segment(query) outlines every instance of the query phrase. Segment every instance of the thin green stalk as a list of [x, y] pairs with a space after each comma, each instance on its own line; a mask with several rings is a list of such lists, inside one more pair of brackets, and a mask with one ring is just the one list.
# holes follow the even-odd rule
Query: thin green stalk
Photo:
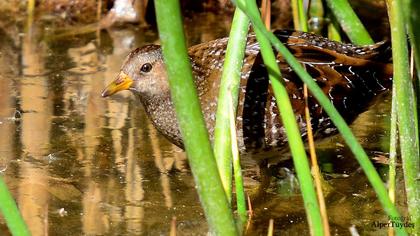
[[159, 33], [162, 44], [164, 57], [170, 85], [172, 100], [174, 104], [180, 129], [184, 142], [188, 157], [191, 170], [194, 176], [201, 202], [211, 231], [218, 235], [238, 235], [232, 212], [221, 182], [216, 162], [214, 158], [206, 127], [203, 118], [193, 78], [185, 41], [179, 3], [177, 0], [155, 0], [155, 6]]
[[387, 0], [388, 12], [390, 22], [394, 72], [394, 77], [393, 84], [396, 89], [396, 96], [399, 126], [398, 127], [400, 138], [401, 155], [404, 175], [404, 179], [407, 196], [408, 210], [415, 227], [414, 232], [420, 233], [420, 185], [417, 179], [420, 172], [420, 159], [417, 126], [417, 122], [412, 119], [417, 117], [415, 113], [417, 108], [415, 103], [416, 101], [412, 82], [409, 73], [409, 62], [408, 49], [402, 3], [402, 0]]
[[230, 130], [231, 140], [235, 140], [232, 143], [232, 149], [234, 175], [236, 195], [237, 204], [237, 208], [239, 219], [239, 224], [241, 230], [247, 221], [247, 213], [245, 196], [244, 191], [242, 172], [241, 167], [239, 154], [236, 135], [236, 129], [234, 112], [234, 108], [232, 99], [231, 98], [230, 115]]
[[8, 227], [12, 235], [17, 235], [22, 236], [31, 235], [17, 207], [15, 202], [6, 185], [4, 181], [2, 176], [0, 176], [0, 211], [4, 217]]
[[[276, 38], [274, 34], [266, 30], [257, 12], [253, 10], [256, 6], [254, 1], [245, 2], [243, 0], [239, 0], [235, 2], [249, 17], [254, 27], [260, 30], [270, 41], [273, 46], [278, 50], [293, 69], [308, 87], [312, 94], [318, 101], [324, 109], [342, 135], [349, 147], [351, 149], [373, 187], [378, 196], [378, 198], [388, 215], [396, 218], [400, 216], [396, 208], [392, 203], [387, 195], [387, 191], [380, 177], [361, 146], [354, 135], [352, 134], [351, 130], [331, 102], [297, 60], [283, 44]], [[401, 228], [396, 228], [397, 232], [401, 235], [406, 235], [405, 229]]]
[[298, 8], [299, 10], [298, 4], [298, 0], [292, 0], [291, 3], [292, 12], [294, 28], [296, 29], [300, 29], [301, 27], [299, 23], [300, 23], [300, 21], [295, 19], [299, 19], [299, 13]]
[[390, 138], [389, 161], [389, 178], [388, 183], [389, 195], [392, 202], [395, 202], [395, 190], [396, 184], [395, 180], [396, 176], [396, 162], [397, 154], [398, 136], [397, 123], [398, 117], [397, 110], [396, 91], [395, 87], [393, 87], [392, 92], [392, 106], [391, 115], [390, 134]]
[[[420, 1], [404, 0], [402, 5], [406, 7], [404, 11], [406, 16], [406, 20], [408, 27], [408, 31], [412, 49], [413, 49], [414, 55], [415, 72], [417, 76], [417, 80], [414, 83], [417, 96], [417, 104], [420, 94], [420, 27], [418, 27], [420, 24]], [[419, 118], [420, 106], [417, 106], [416, 114], [418, 138], [420, 138], [420, 134], [419, 129], [420, 122]]]
[[305, 118], [307, 126], [307, 138], [309, 149], [309, 154], [311, 159], [312, 173], [314, 179], [320, 210], [321, 215], [324, 229], [324, 236], [330, 236], [330, 229], [328, 220], [328, 216], [326, 208], [325, 200], [322, 187], [322, 182], [325, 182], [321, 174], [318, 163], [316, 153], [313, 133], [312, 128], [310, 112], [308, 102], [308, 90], [306, 85], [304, 85], [305, 110]]
[[255, 28], [257, 39], [260, 45], [262, 57], [266, 66], [271, 84], [276, 100], [277, 106], [280, 111], [280, 116], [285, 128], [289, 144], [300, 185], [311, 233], [311, 235], [323, 235], [323, 229], [321, 217], [316, 195], [304, 146], [301, 136], [290, 101], [289, 96], [285, 87], [281, 80], [281, 73], [276, 61], [276, 58], [269, 41], [264, 36], [258, 28]]
[[[254, 28], [257, 39], [260, 45], [262, 57], [267, 69], [270, 81], [276, 100], [277, 106], [280, 111], [280, 116], [285, 128], [287, 136], [298, 178], [300, 183], [309, 225], [312, 235], [323, 235], [323, 228], [317, 199], [313, 184], [309, 166], [303, 142], [301, 136], [290, 101], [289, 96], [285, 87], [281, 80], [281, 73], [279, 68], [273, 51], [269, 41], [267, 39], [262, 33], [260, 28]], [[253, 11], [262, 24], [256, 4], [252, 1], [254, 3], [252, 7], [246, 9], [248, 11]]]
[[298, 30], [306, 32], [308, 31], [307, 20], [306, 14], [303, 5], [303, 0], [292, 0], [292, 2], [291, 2], [294, 24], [295, 29]]
[[[396, 164], [398, 139], [397, 122], [398, 116], [397, 118], [396, 90], [394, 86], [392, 89], [392, 106], [391, 113], [390, 136], [390, 141], [389, 158], [389, 162], [388, 185], [388, 192], [390, 200], [395, 204], [396, 177]], [[394, 231], [392, 227], [391, 226], [388, 230], [389, 234], [387, 235], [393, 235], [393, 231]]]
[[354, 44], [362, 45], [366, 45], [373, 44], [374, 42], [357, 16], [351, 7], [347, 0], [326, 0], [328, 6], [331, 10], [340, 24], [342, 28], [349, 38]]
[[236, 114], [236, 109], [238, 101], [238, 95], [242, 65], [245, 53], [246, 39], [249, 26], [249, 22], [248, 18], [241, 10], [236, 8], [232, 23], [231, 31], [227, 48], [221, 81], [220, 85], [216, 117], [214, 145], [214, 152], [224, 189], [230, 203], [231, 199], [232, 185], [232, 163], [231, 140], [229, 128], [230, 98], [232, 99], [234, 110], [233, 114]]
[[[306, 85], [304, 85], [305, 109], [305, 117], [307, 121], [307, 135], [310, 152], [310, 156], [312, 161], [312, 172], [316, 191], [317, 195], [317, 202], [319, 205], [319, 214], [320, 214], [323, 226], [324, 235], [330, 235], [329, 230], [328, 219], [325, 206], [325, 203], [321, 187], [320, 172], [318, 167], [316, 158], [314, 142], [312, 133], [312, 129], [310, 121], [310, 117], [307, 98], [308, 94]], [[323, 13], [322, 1], [310, 1], [310, 9], [311, 19], [321, 20]], [[300, 22], [297, 24], [301, 27], [299, 30], [306, 32], [308, 31], [308, 25], [305, 18], [294, 19], [294, 21]], [[302, 1], [298, 1], [301, 3], [296, 6], [300, 8], [297, 10], [300, 15], [304, 14], [304, 10], [303, 6]], [[318, 27], [319, 31], [321, 29]]]
[[410, 39], [411, 45], [414, 49], [415, 63], [417, 70], [417, 76], [420, 81], [420, 27], [418, 27], [420, 24], [420, 1], [414, 0], [404, 0], [403, 6], [405, 6], [404, 12], [406, 13], [406, 17], [408, 28], [408, 32], [410, 36]]

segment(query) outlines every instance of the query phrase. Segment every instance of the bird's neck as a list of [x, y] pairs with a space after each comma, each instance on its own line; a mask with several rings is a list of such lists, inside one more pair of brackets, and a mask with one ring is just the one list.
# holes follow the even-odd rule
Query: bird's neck
[[183, 148], [182, 138], [179, 129], [174, 108], [171, 100], [170, 93], [164, 94], [152, 97], [146, 97], [136, 94], [140, 99], [145, 108], [146, 112], [151, 120], [153, 124], [157, 129], [160, 132], [167, 138], [178, 146]]

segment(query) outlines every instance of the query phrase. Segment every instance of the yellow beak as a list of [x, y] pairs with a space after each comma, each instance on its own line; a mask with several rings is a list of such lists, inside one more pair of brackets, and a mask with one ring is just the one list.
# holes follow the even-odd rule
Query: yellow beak
[[102, 97], [107, 97], [112, 95], [120, 91], [129, 89], [133, 82], [133, 81], [130, 76], [121, 71], [115, 80], [106, 87], [102, 92]]

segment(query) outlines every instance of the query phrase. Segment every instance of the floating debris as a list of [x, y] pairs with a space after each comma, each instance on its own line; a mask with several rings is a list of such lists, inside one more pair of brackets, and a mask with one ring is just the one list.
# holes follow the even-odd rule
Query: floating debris
[[62, 217], [69, 215], [68, 214], [68, 213], [64, 208], [60, 208], [58, 211], [58, 214]]

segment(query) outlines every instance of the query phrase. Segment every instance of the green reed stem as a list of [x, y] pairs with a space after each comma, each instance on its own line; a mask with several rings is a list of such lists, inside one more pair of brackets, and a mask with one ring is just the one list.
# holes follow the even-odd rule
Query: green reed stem
[[406, 13], [406, 17], [408, 28], [408, 32], [410, 36], [410, 39], [411, 45], [414, 49], [415, 63], [417, 70], [417, 76], [419, 80], [420, 78], [420, 27], [418, 27], [420, 24], [420, 1], [414, 0], [404, 0], [403, 2], [403, 6], [405, 6], [404, 12]]
[[398, 132], [397, 125], [398, 119], [397, 108], [396, 93], [396, 89], [397, 88], [393, 87], [392, 92], [392, 105], [391, 114], [390, 135], [390, 139], [389, 160], [389, 181], [388, 186], [391, 200], [394, 202], [395, 196], [395, 192], [396, 162], [397, 155], [398, 137]]
[[[305, 84], [307, 84], [308, 88], [324, 109], [342, 135], [347, 144], [354, 154], [378, 196], [378, 198], [388, 215], [397, 218], [400, 216], [396, 208], [390, 200], [387, 194], [387, 191], [380, 177], [361, 146], [342, 117], [327, 97], [311, 77], [297, 60], [283, 44], [278, 40], [274, 34], [266, 30], [263, 23], [259, 17], [257, 9], [254, 1], [237, 0], [235, 2], [249, 17], [254, 27], [258, 29], [271, 43], [281, 54]], [[396, 231], [401, 235], [407, 235], [404, 228], [397, 228]]]
[[18, 208], [4, 181], [2, 176], [0, 176], [0, 211], [4, 217], [8, 227], [12, 235], [17, 235], [22, 236], [31, 235], [20, 213]]
[[[313, 140], [312, 129], [310, 122], [310, 118], [309, 109], [306, 107], [305, 110], [305, 116], [307, 120], [307, 137], [309, 145], [311, 159], [313, 162], [312, 169], [312, 173], [316, 191], [317, 195], [317, 202], [319, 205], [319, 212], [323, 225], [323, 230], [324, 235], [330, 235], [329, 232], [328, 218], [326, 214], [325, 201], [322, 193], [320, 175], [319, 169], [316, 160], [315, 148], [313, 144]], [[322, 19], [323, 15], [323, 11], [322, 2], [314, 0], [310, 2], [309, 9], [311, 20], [314, 21], [310, 26], [316, 26], [310, 28], [312, 29], [316, 28], [316, 30], [320, 31], [320, 25], [315, 24], [319, 24]], [[294, 19], [295, 22], [298, 22], [298, 24], [301, 28], [299, 30], [304, 32], [308, 32], [308, 25], [305, 17], [304, 21], [301, 19]], [[297, 11], [301, 14], [305, 13], [304, 12], [302, 1], [298, 1], [301, 3], [296, 6], [300, 8]], [[304, 94], [306, 106], [308, 105], [307, 102], [307, 89], [305, 84], [304, 90]], [[294, 5], [292, 5], [293, 10]]]
[[241, 10], [237, 8], [234, 15], [226, 53], [222, 76], [219, 90], [214, 139], [214, 153], [224, 188], [229, 201], [231, 201], [232, 183], [232, 155], [230, 129], [230, 100], [232, 100], [234, 110], [233, 113], [235, 117], [238, 100], [238, 94], [241, 75], [241, 69], [245, 53], [246, 39], [249, 26], [249, 22], [248, 18]]
[[172, 100], [174, 104], [180, 129], [184, 142], [188, 157], [191, 170], [195, 178], [198, 193], [211, 231], [218, 235], [238, 235], [232, 212], [224, 190], [213, 154], [206, 127], [201, 111], [200, 103], [198, 99], [188, 55], [185, 39], [179, 3], [177, 0], [155, 0], [155, 6], [159, 33], [162, 44], [164, 57], [170, 85]]
[[[414, 52], [414, 64], [416, 69], [414, 73], [416, 73], [417, 79], [414, 83], [417, 97], [417, 103], [420, 96], [420, 27], [418, 27], [420, 24], [420, 1], [412, 0], [404, 0], [402, 5], [406, 7], [404, 11], [406, 16], [406, 20], [408, 27], [408, 32], [410, 37], [411, 47]], [[419, 126], [420, 124], [419, 116], [420, 110], [420, 106], [417, 106], [416, 115], [417, 124], [417, 128], [418, 138], [420, 138]]]
[[357, 16], [351, 7], [347, 0], [326, 0], [328, 6], [331, 10], [340, 24], [342, 28], [349, 38], [354, 44], [362, 45], [366, 45], [373, 44], [374, 42]]
[[298, 127], [288, 93], [282, 81], [280, 69], [279, 68], [273, 51], [269, 41], [267, 39], [262, 33], [259, 28], [254, 28], [256, 33], [257, 39], [260, 45], [262, 56], [268, 72], [269, 77], [274, 93], [282, 122], [285, 128], [289, 144], [300, 185], [311, 233], [311, 235], [323, 235], [323, 227], [320, 212], [309, 166], [307, 157], [299, 128]]
[[392, 48], [394, 72], [394, 77], [393, 84], [396, 89], [396, 99], [397, 103], [399, 136], [404, 177], [409, 212], [415, 226], [414, 232], [420, 233], [420, 185], [417, 179], [420, 172], [420, 159], [417, 121], [415, 121], [417, 108], [413, 85], [409, 73], [409, 60], [403, 9], [401, 0], [387, 0], [388, 12], [390, 21]]
[[[276, 100], [277, 106], [280, 112], [280, 116], [285, 128], [294, 163], [299, 181], [307, 215], [308, 221], [312, 235], [323, 235], [323, 229], [321, 217], [317, 199], [307, 158], [304, 146], [289, 97], [287, 90], [282, 82], [280, 70], [276, 61], [276, 56], [275, 56], [269, 41], [264, 36], [259, 28], [254, 28], [256, 33], [257, 39], [260, 45], [262, 57], [266, 66], [271, 84]], [[258, 18], [260, 20], [258, 9], [254, 1], [253, 7], [246, 10], [253, 12]], [[302, 21], [299, 18], [298, 22], [300, 28], [307, 29], [306, 21]]]
[[[397, 111], [396, 90], [394, 86], [392, 89], [392, 104], [391, 113], [390, 136], [390, 140], [389, 159], [388, 182], [388, 194], [391, 201], [395, 203], [396, 178], [396, 169], [397, 149], [398, 141], [397, 118], [398, 120]], [[393, 235], [394, 228], [390, 227], [388, 229], [388, 235]]]
[[239, 154], [236, 135], [236, 131], [235, 118], [233, 102], [231, 102], [230, 109], [230, 132], [231, 140], [233, 140], [231, 150], [232, 150], [235, 185], [236, 198], [237, 202], [237, 207], [239, 219], [239, 224], [241, 231], [247, 220], [247, 215], [246, 202], [244, 190], [242, 173]]
[[303, 6], [303, 0], [292, 0], [291, 2], [293, 17], [294, 26], [296, 30], [298, 30], [306, 32], [308, 31], [307, 20], [307, 19], [304, 7]]

